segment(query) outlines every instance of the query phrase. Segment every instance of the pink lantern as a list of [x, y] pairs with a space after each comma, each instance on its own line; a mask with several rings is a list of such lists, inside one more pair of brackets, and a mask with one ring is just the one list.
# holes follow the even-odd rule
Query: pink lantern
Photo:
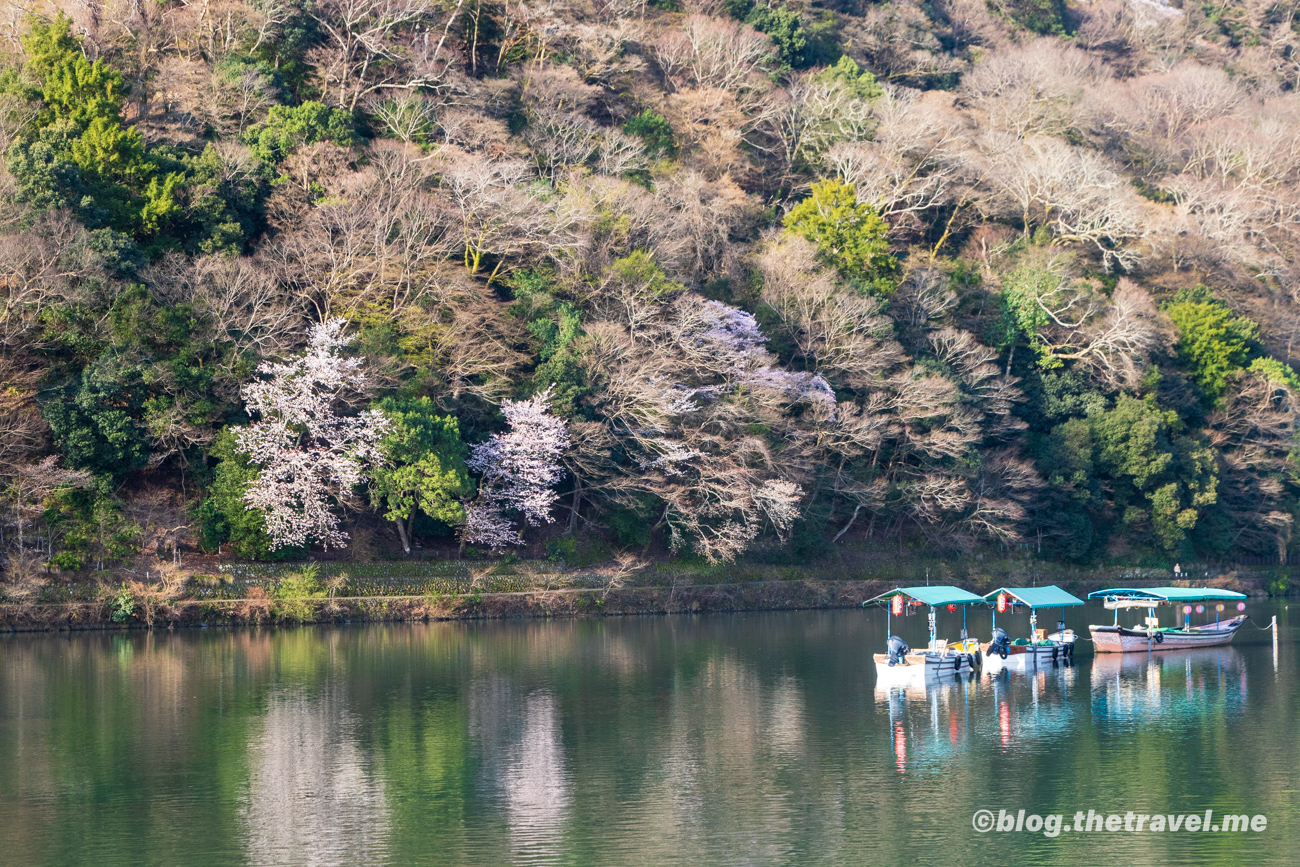
[[1246, 607], [1244, 602], [1242, 603], [1238, 603], [1237, 608], [1238, 612], [1244, 612], [1245, 608]]
[[1204, 606], [1200, 604], [1199, 603], [1196, 607], [1196, 612], [1199, 614], [1204, 612]]
[[1219, 612], [1223, 612], [1224, 610], [1224, 605], [1219, 603], [1216, 607], [1216, 611]]
[[1183, 614], [1190, 614], [1192, 610], [1191, 605], [1183, 605]]

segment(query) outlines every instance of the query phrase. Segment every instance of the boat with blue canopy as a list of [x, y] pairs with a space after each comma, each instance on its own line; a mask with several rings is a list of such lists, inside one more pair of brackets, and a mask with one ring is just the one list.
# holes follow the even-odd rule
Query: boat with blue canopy
[[[1064, 608], [1083, 605], [1084, 601], [1055, 585], [1038, 587], [1003, 587], [986, 594], [984, 599], [994, 606], [992, 641], [982, 646], [986, 670], [992, 672], [1004, 667], [1022, 671], [1037, 666], [1072, 660], [1076, 634], [1065, 627]], [[1030, 610], [1030, 637], [1012, 640], [1005, 630], [997, 626], [997, 615], [1023, 606]], [[1059, 608], [1061, 612], [1056, 631], [1050, 635], [1037, 627], [1037, 611], [1041, 608]]]
[[[1116, 611], [1113, 625], [1089, 625], [1097, 653], [1166, 650], [1206, 647], [1228, 644], [1246, 620], [1242, 613], [1225, 620], [1220, 617], [1228, 605], [1235, 605], [1237, 612], [1244, 612], [1246, 594], [1218, 588], [1176, 587], [1156, 587], [1152, 588], [1113, 588], [1089, 593], [1089, 599], [1102, 598], [1105, 607]], [[1131, 608], [1147, 608], [1147, 615], [1142, 626], [1126, 627], [1119, 624], [1119, 610]], [[1184, 623], [1180, 626], [1161, 626], [1157, 614], [1159, 606], [1181, 607]], [[1215, 609], [1215, 621], [1191, 626], [1191, 612], [1203, 613], [1207, 602]]]
[[[863, 607], [872, 604], [887, 606], [887, 652], [874, 654], [878, 679], [897, 679], [969, 672], [981, 666], [982, 657], [978, 640], [969, 638], [965, 624], [966, 606], [984, 603], [984, 598], [949, 584], [919, 587], [896, 588], [864, 602]], [[892, 633], [892, 617], [909, 614], [924, 606], [928, 606], [928, 646], [924, 651], [914, 652], [902, 638]], [[942, 607], [954, 612], [960, 607], [963, 613], [962, 639], [953, 644], [937, 637], [936, 609]]]

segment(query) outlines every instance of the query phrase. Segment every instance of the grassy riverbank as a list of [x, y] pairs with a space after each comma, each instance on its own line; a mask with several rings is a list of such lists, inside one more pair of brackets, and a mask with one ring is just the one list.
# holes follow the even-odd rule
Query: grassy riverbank
[[[497, 562], [453, 560], [379, 563], [228, 564], [116, 581], [85, 577], [55, 578], [31, 599], [0, 601], [0, 629], [21, 630], [239, 625], [282, 623], [633, 615], [694, 611], [723, 611], [850, 607], [895, 585], [954, 583], [980, 592], [1004, 585], [1058, 584], [1080, 595], [1107, 586], [1150, 586], [1175, 582], [1172, 570], [1121, 566], [1087, 568], [1022, 559], [933, 559], [895, 556], [797, 566], [738, 564], [723, 566], [677, 562], [642, 563], [624, 559], [589, 568], [571, 569], [549, 561], [508, 560]], [[1203, 566], [1190, 570], [1195, 580], [1260, 596], [1286, 594], [1291, 587], [1286, 567], [1215, 568]]]

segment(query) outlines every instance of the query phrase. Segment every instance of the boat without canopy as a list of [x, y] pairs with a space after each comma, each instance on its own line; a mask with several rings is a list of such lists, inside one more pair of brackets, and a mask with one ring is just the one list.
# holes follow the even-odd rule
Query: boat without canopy
[[[1065, 627], [1064, 608], [1085, 604], [1083, 600], [1054, 585], [1039, 587], [1001, 588], [986, 595], [985, 600], [994, 604], [992, 641], [982, 646], [986, 671], [992, 672], [1004, 667], [1019, 671], [1059, 662], [1066, 662], [1072, 658], [1076, 634]], [[996, 613], [1004, 613], [1010, 606], [1027, 606], [1030, 611], [1030, 637], [1012, 640], [1004, 630], [997, 627]], [[1061, 608], [1061, 618], [1057, 624], [1057, 631], [1049, 635], [1037, 628], [1037, 610], [1041, 608]]]
[[[1113, 625], [1089, 625], [1096, 653], [1168, 650], [1207, 647], [1228, 644], [1247, 618], [1242, 614], [1223, 621], [1219, 616], [1227, 603], [1241, 603], [1247, 598], [1245, 594], [1216, 588], [1176, 587], [1158, 587], [1154, 588], [1116, 588], [1092, 592], [1088, 598], [1103, 598], [1105, 607], [1116, 611]], [[1156, 613], [1160, 605], [1183, 606], [1184, 621], [1181, 627], [1160, 627]], [[1192, 603], [1213, 603], [1215, 607], [1215, 622], [1194, 626], [1190, 622]], [[1129, 608], [1145, 608], [1149, 610], [1143, 626], [1125, 627], [1119, 624], [1119, 610]]]
[[[864, 602], [863, 607], [873, 603], [887, 606], [887, 652], [873, 654], [879, 683], [883, 679], [895, 681], [972, 671], [981, 665], [982, 657], [978, 640], [969, 638], [965, 626], [965, 606], [984, 602], [983, 598], [955, 586], [937, 585], [921, 587], [897, 588]], [[892, 616], [922, 606], [928, 606], [929, 645], [924, 651], [915, 652], [899, 637], [892, 634]], [[958, 606], [963, 607], [962, 639], [951, 646], [946, 640], [937, 638], [936, 608], [941, 606], [955, 611]]]

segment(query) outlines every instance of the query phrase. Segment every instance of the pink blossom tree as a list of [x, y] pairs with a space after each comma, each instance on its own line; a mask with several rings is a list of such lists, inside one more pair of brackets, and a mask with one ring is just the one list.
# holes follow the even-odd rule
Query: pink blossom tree
[[388, 429], [388, 421], [380, 412], [366, 411], [357, 416], [342, 416], [335, 408], [342, 398], [365, 385], [360, 358], [341, 358], [338, 351], [350, 341], [343, 335], [344, 321], [336, 318], [311, 327], [308, 350], [284, 363], [264, 362], [257, 370], [264, 377], [247, 384], [241, 389], [247, 410], [254, 422], [236, 432], [237, 444], [261, 470], [244, 496], [248, 508], [262, 511], [272, 548], [307, 545], [314, 541], [326, 548], [347, 546], [348, 534], [340, 530], [335, 505], [347, 502], [370, 468], [384, 461], [377, 445]]
[[558, 497], [552, 486], [562, 478], [565, 471], [559, 459], [569, 445], [569, 435], [565, 421], [552, 415], [547, 405], [552, 393], [549, 389], [525, 401], [504, 400], [501, 408], [510, 429], [472, 447], [468, 467], [481, 474], [478, 497], [467, 505], [463, 536], [466, 541], [497, 549], [523, 544], [523, 537], [509, 513], [516, 512], [529, 527], [554, 521], [551, 511]]

